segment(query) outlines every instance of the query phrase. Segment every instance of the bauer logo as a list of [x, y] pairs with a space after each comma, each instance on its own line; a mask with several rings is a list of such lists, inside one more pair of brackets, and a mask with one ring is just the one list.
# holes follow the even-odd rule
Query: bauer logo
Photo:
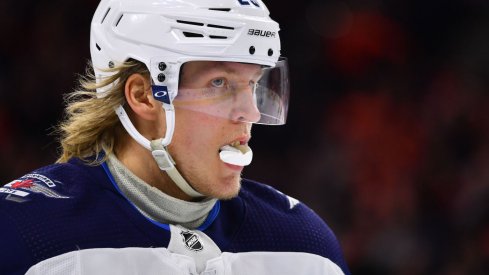
[[255, 36], [270, 37], [275, 38], [276, 34], [276, 32], [268, 31], [257, 29], [249, 29], [248, 31], [248, 35]]
[[183, 238], [186, 248], [187, 248], [194, 251], [201, 251], [203, 248], [203, 246], [199, 239], [199, 236], [196, 234], [190, 231], [183, 231], [180, 233]]
[[254, 0], [238, 0], [239, 3], [243, 6], [249, 6], [254, 5], [252, 6], [260, 7], [258, 1]]

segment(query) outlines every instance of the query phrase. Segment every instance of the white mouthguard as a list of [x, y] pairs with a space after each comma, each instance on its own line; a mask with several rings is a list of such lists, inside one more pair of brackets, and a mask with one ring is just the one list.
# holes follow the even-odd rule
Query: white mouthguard
[[250, 147], [246, 145], [239, 145], [235, 147], [228, 145], [226, 145], [222, 147], [221, 146], [219, 155], [221, 160], [226, 163], [233, 165], [242, 166], [246, 166], [250, 164], [252, 160], [253, 153]]

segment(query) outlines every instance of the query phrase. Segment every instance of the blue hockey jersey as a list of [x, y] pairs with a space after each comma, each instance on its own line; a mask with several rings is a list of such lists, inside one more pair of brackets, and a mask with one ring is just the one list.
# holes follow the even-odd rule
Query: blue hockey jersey
[[[0, 187], [0, 275], [25, 274], [29, 269], [29, 274], [124, 274], [157, 274], [191, 274], [329, 274], [349, 274], [337, 240], [330, 228], [308, 207], [268, 186], [253, 181], [243, 180], [239, 195], [235, 199], [217, 202], [204, 223], [195, 230], [189, 230], [177, 225], [164, 224], [145, 218], [118, 189], [106, 165], [90, 166], [76, 158], [67, 163], [56, 164], [42, 168]], [[69, 268], [71, 272], [61, 271], [62, 267]]]

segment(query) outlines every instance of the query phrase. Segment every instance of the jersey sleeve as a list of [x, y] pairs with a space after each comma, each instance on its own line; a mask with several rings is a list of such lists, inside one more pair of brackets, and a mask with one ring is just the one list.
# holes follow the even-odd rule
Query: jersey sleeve
[[5, 204], [10, 202], [0, 201], [0, 233], [1, 231], [0, 240], [0, 274], [13, 275], [24, 274], [30, 266], [32, 262], [32, 256], [22, 237], [19, 227], [10, 216], [15, 215], [19, 215]]

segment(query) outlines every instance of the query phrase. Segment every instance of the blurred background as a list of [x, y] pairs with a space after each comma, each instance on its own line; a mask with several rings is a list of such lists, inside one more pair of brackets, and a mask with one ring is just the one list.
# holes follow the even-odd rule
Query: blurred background
[[[287, 126], [277, 127], [255, 126], [252, 143], [255, 153], [254, 163], [245, 170], [244, 176], [267, 183], [307, 204], [323, 217], [338, 236], [353, 274], [489, 274], [489, 113], [489, 0], [400, 0], [392, 1], [370, 0], [313, 0], [293, 1], [265, 0], [274, 19], [281, 24], [282, 54], [289, 58], [291, 78], [291, 101]], [[25, 1], [1, 0], [0, 5], [0, 186], [34, 169], [52, 163], [57, 157], [56, 137], [49, 134], [63, 115], [62, 95], [73, 90], [78, 74], [83, 74], [89, 55], [89, 25], [98, 0], [61, 1]]]

